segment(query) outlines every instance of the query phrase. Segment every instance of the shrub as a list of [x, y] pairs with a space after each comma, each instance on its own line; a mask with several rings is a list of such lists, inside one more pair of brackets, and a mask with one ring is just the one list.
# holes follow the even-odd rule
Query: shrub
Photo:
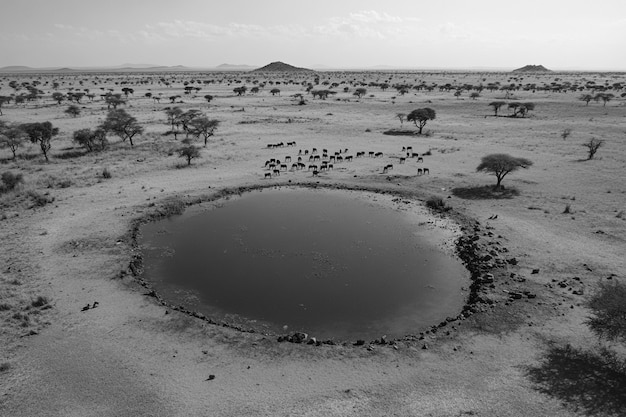
[[48, 304], [49, 302], [49, 300], [47, 298], [42, 296], [38, 296], [37, 299], [33, 300], [30, 304], [34, 307], [42, 307]]
[[587, 303], [588, 307], [592, 310], [593, 317], [589, 318], [586, 323], [590, 326], [591, 330], [600, 337], [615, 341], [619, 339], [626, 341], [626, 285], [614, 280], [614, 283], [604, 282], [600, 283], [600, 287]]
[[23, 178], [22, 174], [14, 174], [9, 171], [3, 173], [1, 177], [2, 185], [0, 185], [0, 192], [4, 192], [13, 190], [20, 182], [23, 182]]
[[446, 204], [441, 197], [435, 196], [431, 196], [426, 202], [426, 206], [432, 210], [435, 211], [445, 212], [450, 210], [452, 208], [446, 205]]
[[173, 198], [163, 203], [162, 207], [159, 211], [159, 214], [163, 216], [168, 217], [182, 214], [184, 211], [186, 206], [184, 201], [179, 198]]
[[112, 175], [110, 171], [105, 167], [102, 172], [102, 177], [106, 179], [108, 179], [112, 178]]
[[49, 203], [50, 203], [54, 200], [45, 195], [33, 190], [28, 190], [27, 195], [33, 202], [33, 206], [31, 207], [42, 207]]
[[9, 370], [11, 366], [10, 367], [10, 363], [6, 362], [5, 362], [1, 364], [0, 365], [0, 372], [5, 372]]

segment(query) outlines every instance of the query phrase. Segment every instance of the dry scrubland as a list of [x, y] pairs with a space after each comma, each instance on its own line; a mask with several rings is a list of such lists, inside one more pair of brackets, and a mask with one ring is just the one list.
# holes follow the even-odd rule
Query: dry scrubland
[[[585, 323], [590, 315], [586, 302], [601, 282], [625, 279], [626, 199], [626, 108], [620, 90], [608, 90], [616, 97], [607, 103], [578, 100], [590, 87], [626, 83], [625, 74], [373, 73], [319, 73], [320, 85], [313, 87], [338, 91], [324, 100], [311, 98], [302, 82], [313, 82], [315, 75], [292, 73], [44, 74], [0, 75], [0, 95], [21, 94], [8, 84], [38, 81], [43, 98], [21, 104], [4, 103], [0, 119], [6, 123], [51, 122], [60, 132], [52, 141], [49, 163], [30, 142], [19, 148], [15, 161], [9, 149], [0, 150], [0, 171], [23, 175], [23, 182], [0, 196], [0, 228], [2, 235], [0, 294], [0, 415], [100, 416], [277, 415], [518, 416], [625, 415], [626, 397], [623, 344], [600, 341]], [[160, 304], [139, 285], [128, 264], [138, 256], [129, 233], [133, 220], [211, 196], [226, 189], [290, 183], [384, 190], [415, 201], [441, 197], [468, 237], [477, 236], [478, 255], [491, 254], [481, 267], [493, 266], [494, 282], [483, 282], [472, 312], [436, 330], [416, 329], [415, 336], [389, 344], [316, 346], [276, 342], [276, 338], [216, 326]], [[75, 130], [99, 126], [108, 110], [100, 95], [126, 87], [134, 90], [123, 107], [146, 131], [134, 138], [134, 147], [110, 134], [108, 150], [88, 153], [71, 139]], [[185, 111], [195, 108], [221, 124], [189, 168], [176, 152], [185, 136], [163, 136], [170, 129], [164, 109], [176, 106]], [[367, 152], [365, 157], [341, 163], [315, 177], [306, 169], [266, 179], [264, 165], [269, 158], [281, 159], [311, 148]], [[485, 196], [485, 186], [496, 184], [493, 176], [475, 172], [482, 156], [501, 152], [531, 160], [534, 166], [511, 173], [504, 180], [505, 192]], [[436, 119], [428, 122], [421, 136], [389, 136], [382, 132], [402, 127], [396, 114], [426, 107], [436, 110]], [[558, 91], [544, 89], [484, 90], [472, 100], [469, 90], [455, 96], [456, 86], [494, 83], [579, 86]], [[489, 102], [533, 102], [536, 106], [525, 118], [494, 117]], [[88, 89], [95, 99], [82, 98], [77, 118], [64, 113], [69, 103], [55, 104], [50, 95], [66, 92]], [[401, 96], [392, 86], [385, 91], [369, 83], [451, 85], [451, 90], [413, 90]], [[591, 161], [582, 144], [594, 138], [606, 141]], [[422, 164], [411, 158], [400, 165], [404, 145], [425, 156]], [[267, 144], [293, 141], [298, 146], [268, 149]], [[368, 91], [361, 99], [352, 95], [361, 82]], [[238, 97], [232, 89], [246, 84], [248, 93]], [[184, 81], [201, 89], [184, 95]], [[431, 174], [416, 176], [416, 170], [426, 166]], [[257, 94], [250, 94], [250, 88], [266, 82]], [[380, 158], [367, 158], [369, 151], [384, 153]], [[303, 94], [306, 105], [298, 105], [297, 93]], [[381, 170], [389, 163], [395, 167], [384, 175]], [[80, 311], [97, 300], [98, 307]], [[162, 96], [160, 103], [144, 95]], [[172, 105], [166, 97], [180, 95]], [[511, 114], [505, 105], [499, 114]]]

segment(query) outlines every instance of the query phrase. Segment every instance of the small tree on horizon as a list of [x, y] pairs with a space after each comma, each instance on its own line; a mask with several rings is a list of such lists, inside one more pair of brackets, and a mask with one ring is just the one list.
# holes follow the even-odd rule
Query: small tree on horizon
[[580, 96], [579, 99], [580, 100], [585, 102], [587, 106], [592, 99], [593, 101], [593, 96], [590, 94], [584, 94]]
[[489, 154], [491, 155], [484, 156], [476, 170], [478, 172], [485, 172], [496, 176], [497, 182], [494, 188], [496, 189], [500, 189], [503, 178], [508, 174], [520, 168], [527, 168], [533, 165], [532, 161], [525, 158], [520, 158], [505, 154]]
[[233, 93], [234, 92], [239, 96], [241, 96], [245, 94], [247, 90], [247, 87], [245, 86], [241, 86], [233, 89]]
[[506, 104], [506, 102], [504, 101], [495, 101], [488, 104], [494, 109], [494, 116], [498, 117], [498, 112], [502, 106]]
[[105, 103], [107, 104], [107, 109], [111, 109], [112, 108], [115, 110], [120, 105], [126, 104], [126, 102], [121, 96], [121, 94], [111, 94], [109, 93], [104, 96]]
[[0, 96], [0, 115], [3, 115], [2, 110], [2, 106], [6, 103], [11, 103], [9, 102], [13, 99], [12, 98], [11, 96]]
[[53, 100], [57, 102], [58, 105], [60, 105], [62, 101], [63, 101], [67, 98], [63, 93], [59, 92], [54, 92], [51, 97], [52, 97]]
[[406, 116], [406, 120], [414, 122], [416, 126], [419, 130], [418, 134], [422, 134], [423, 127], [425, 126], [428, 120], [433, 120], [436, 118], [436, 114], [434, 110], [430, 108], [423, 108], [417, 109], [411, 112]]
[[359, 97], [357, 98], [361, 98], [367, 94], [367, 89], [365, 88], [359, 87], [361, 88], [357, 88], [354, 92], [353, 95]]
[[79, 109], [81, 108], [76, 105], [70, 105], [64, 112], [74, 118], [80, 115], [81, 110]]
[[606, 106], [607, 102], [611, 101], [615, 96], [611, 93], [598, 93], [593, 99], [596, 101], [601, 101], [603, 102], [603, 106]]

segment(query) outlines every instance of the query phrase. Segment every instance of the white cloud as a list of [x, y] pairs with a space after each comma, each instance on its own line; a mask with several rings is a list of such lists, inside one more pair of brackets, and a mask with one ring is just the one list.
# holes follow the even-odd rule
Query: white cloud
[[371, 10], [352, 13], [347, 16], [341, 17], [333, 17], [329, 19], [322, 25], [316, 26], [312, 29], [312, 33], [318, 35], [377, 39], [381, 40], [390, 39], [394, 39], [408, 35], [416, 30], [416, 26], [420, 19], [395, 16]]

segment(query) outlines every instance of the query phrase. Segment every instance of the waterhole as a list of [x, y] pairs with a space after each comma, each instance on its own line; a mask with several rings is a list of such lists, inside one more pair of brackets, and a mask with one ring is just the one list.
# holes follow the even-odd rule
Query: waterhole
[[239, 196], [189, 209], [181, 216], [142, 226], [139, 243], [144, 257], [144, 277], [167, 302], [198, 312], [220, 322], [271, 334], [284, 334], [301, 331], [321, 339], [349, 340], [378, 338], [384, 335], [392, 339], [416, 333], [460, 311], [467, 295], [462, 287], [468, 285], [468, 273], [453, 253], [454, 233], [443, 219], [435, 219], [419, 204], [392, 196], [356, 191], [284, 188], [249, 192]]

